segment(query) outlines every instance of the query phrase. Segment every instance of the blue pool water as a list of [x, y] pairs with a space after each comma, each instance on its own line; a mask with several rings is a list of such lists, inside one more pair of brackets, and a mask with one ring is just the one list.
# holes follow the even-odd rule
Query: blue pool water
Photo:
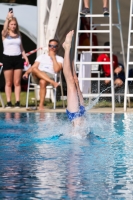
[[85, 199], [112, 200], [118, 199], [122, 200], [133, 199], [133, 114], [88, 114], [87, 117], [88, 134], [90, 129], [92, 131], [87, 138], [82, 137], [71, 134], [71, 125], [67, 119], [66, 114], [44, 113], [0, 113], [0, 200], [24, 200], [35, 199], [62, 200], [66, 199], [79, 200]]

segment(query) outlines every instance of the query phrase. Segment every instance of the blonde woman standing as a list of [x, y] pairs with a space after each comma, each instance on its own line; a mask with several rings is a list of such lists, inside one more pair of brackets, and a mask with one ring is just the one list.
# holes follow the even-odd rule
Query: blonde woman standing
[[3, 28], [2, 32], [3, 50], [4, 48], [3, 55], [3, 66], [5, 81], [5, 90], [7, 102], [6, 108], [11, 108], [12, 106], [11, 99], [12, 87], [14, 83], [15, 100], [16, 99], [15, 107], [18, 108], [20, 107], [20, 97], [21, 87], [20, 82], [21, 84], [22, 71], [24, 63], [22, 56], [29, 65], [29, 62], [22, 45], [20, 31], [19, 33], [19, 28], [17, 20], [13, 15], [13, 13], [11, 10], [7, 15]]

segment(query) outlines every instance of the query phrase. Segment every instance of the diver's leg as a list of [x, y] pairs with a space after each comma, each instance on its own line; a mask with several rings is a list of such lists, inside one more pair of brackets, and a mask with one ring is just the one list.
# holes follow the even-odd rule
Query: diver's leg
[[80, 105], [84, 105], [84, 102], [82, 93], [80, 89], [79, 84], [78, 78], [75, 70], [74, 63], [72, 64], [73, 70], [73, 75], [76, 86], [77, 91], [78, 93], [80, 104]]
[[63, 72], [66, 80], [67, 86], [67, 108], [69, 111], [70, 112], [77, 112], [79, 109], [79, 103], [78, 98], [77, 91], [73, 75], [72, 74], [70, 60], [70, 55], [71, 43], [74, 32], [75, 31], [71, 31], [67, 34], [64, 44], [63, 42], [63, 47], [65, 51], [64, 57], [64, 61]]

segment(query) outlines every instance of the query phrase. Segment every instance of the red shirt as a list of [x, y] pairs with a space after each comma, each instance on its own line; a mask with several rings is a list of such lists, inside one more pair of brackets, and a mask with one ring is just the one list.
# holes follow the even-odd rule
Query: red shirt
[[[103, 54], [99, 55], [99, 56], [97, 60], [99, 62], [110, 62], [110, 57], [106, 54]], [[105, 74], [105, 76], [108, 76], [106, 77], [110, 76], [110, 72], [111, 74], [110, 69], [110, 65], [108, 64], [104, 64], [103, 63], [102, 68]], [[114, 69], [118, 67], [118, 61], [117, 56], [113, 55], [113, 67]]]

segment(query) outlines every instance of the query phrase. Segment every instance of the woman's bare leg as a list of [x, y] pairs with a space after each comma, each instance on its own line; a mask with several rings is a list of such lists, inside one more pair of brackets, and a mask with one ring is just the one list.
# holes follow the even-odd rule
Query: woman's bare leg
[[[84, 0], [84, 6], [85, 8], [89, 8], [89, 0]], [[108, 6], [108, 0], [103, 0], [103, 8], [107, 8]]]
[[67, 107], [70, 112], [77, 112], [79, 109], [79, 103], [77, 91], [74, 78], [72, 74], [70, 60], [70, 55], [71, 43], [74, 32], [75, 31], [71, 31], [67, 34], [64, 44], [63, 42], [63, 47], [65, 51], [64, 60], [63, 72], [66, 80], [67, 86]]
[[20, 69], [16, 69], [18, 70], [14, 70], [14, 75], [13, 80], [14, 78], [14, 84], [15, 90], [14, 93], [15, 91], [15, 96], [16, 102], [19, 101], [20, 101], [20, 96], [21, 88], [21, 84], [22, 70]]
[[89, 0], [84, 0], [84, 6], [85, 8], [89, 8]]
[[108, 7], [108, 0], [103, 0], [103, 8]]
[[5, 70], [4, 72], [5, 82], [6, 82], [5, 86], [5, 90], [7, 102], [10, 102], [11, 100], [12, 87], [13, 83], [13, 70]]
[[[84, 0], [84, 6], [85, 8], [89, 8], [89, 0]], [[108, 0], [103, 0], [103, 7], [108, 7]]]

